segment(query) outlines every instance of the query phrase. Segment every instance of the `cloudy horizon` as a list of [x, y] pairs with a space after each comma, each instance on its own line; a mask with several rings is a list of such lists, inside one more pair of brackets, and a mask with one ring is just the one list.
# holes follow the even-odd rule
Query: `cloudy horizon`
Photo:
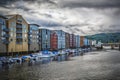
[[46, 28], [54, 30], [54, 29], [58, 30], [63, 30], [67, 32], [76, 34], [81, 35], [88, 35], [102, 33], [116, 32], [120, 32], [120, 1], [118, 0], [1, 0], [0, 5], [0, 14], [6, 15], [11, 14], [19, 14], [23, 16], [29, 23], [35, 23], [40, 25]]

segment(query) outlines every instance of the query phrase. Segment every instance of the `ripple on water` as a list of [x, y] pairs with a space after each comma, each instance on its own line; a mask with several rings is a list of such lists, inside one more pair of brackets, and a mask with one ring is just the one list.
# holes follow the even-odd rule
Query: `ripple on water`
[[[42, 65], [38, 63], [31, 65], [28, 66], [28, 64], [18, 65], [11, 65], [7, 67], [11, 67], [9, 69], [5, 68], [4, 67], [1, 71], [0, 69], [0, 80], [120, 80], [120, 56], [119, 51], [115, 51], [115, 50], [113, 51], [97, 51], [92, 53], [86, 53], [89, 55], [85, 55], [76, 57], [71, 57], [69, 61], [57, 62], [53, 62], [46, 64], [42, 64]], [[94, 54], [96, 55], [93, 55]]]

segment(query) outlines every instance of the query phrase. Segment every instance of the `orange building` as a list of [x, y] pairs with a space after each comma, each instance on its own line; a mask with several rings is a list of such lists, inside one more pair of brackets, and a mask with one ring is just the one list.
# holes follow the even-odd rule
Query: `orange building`
[[84, 36], [80, 36], [80, 47], [83, 47], [84, 45]]

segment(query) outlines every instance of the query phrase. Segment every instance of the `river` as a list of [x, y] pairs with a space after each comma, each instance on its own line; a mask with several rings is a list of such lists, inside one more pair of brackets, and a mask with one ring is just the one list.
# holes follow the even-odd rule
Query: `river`
[[114, 50], [105, 50], [101, 51], [96, 51], [85, 53], [83, 56], [71, 57], [70, 60], [66, 61], [59, 62], [55, 61], [51, 62], [47, 64], [43, 64], [35, 63], [30, 65], [26, 64], [18, 65], [11, 65], [4, 67], [1, 69], [0, 70], [0, 80], [120, 80], [120, 51]]

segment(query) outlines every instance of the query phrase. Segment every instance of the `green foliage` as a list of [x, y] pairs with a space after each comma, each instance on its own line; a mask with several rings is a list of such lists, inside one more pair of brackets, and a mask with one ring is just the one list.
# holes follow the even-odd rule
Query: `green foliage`
[[113, 43], [120, 42], [120, 33], [100, 33], [102, 34], [98, 34], [87, 36], [85, 37], [93, 40], [101, 41], [103, 43]]

